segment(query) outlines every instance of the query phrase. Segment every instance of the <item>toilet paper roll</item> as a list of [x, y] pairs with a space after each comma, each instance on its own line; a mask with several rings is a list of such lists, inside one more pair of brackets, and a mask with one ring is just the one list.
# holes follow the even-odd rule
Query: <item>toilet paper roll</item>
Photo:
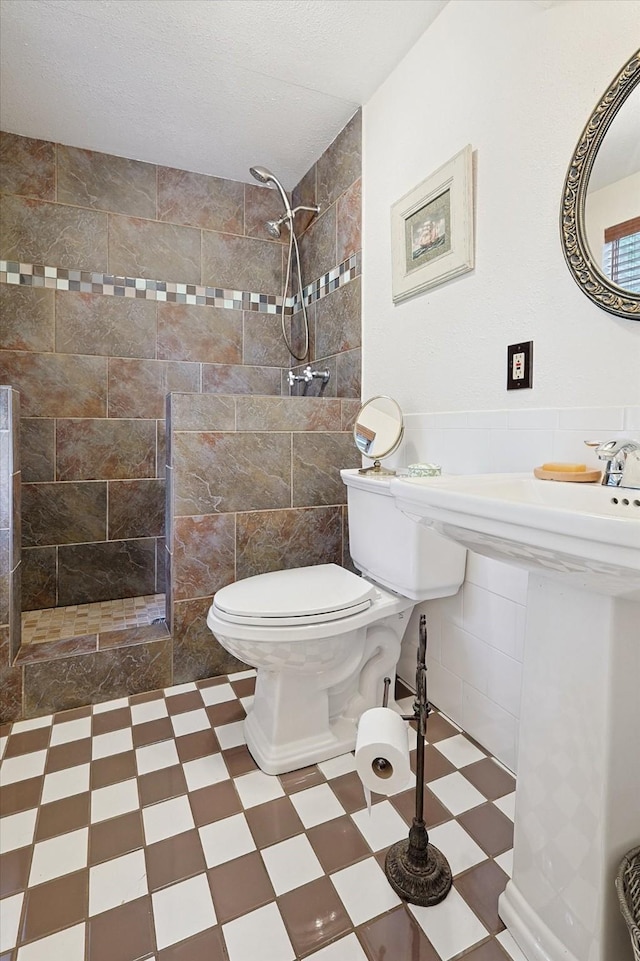
[[367, 710], [361, 716], [358, 727], [355, 755], [356, 770], [364, 788], [376, 793], [387, 796], [407, 788], [410, 782], [411, 774], [406, 725], [398, 713], [388, 708], [379, 707]]

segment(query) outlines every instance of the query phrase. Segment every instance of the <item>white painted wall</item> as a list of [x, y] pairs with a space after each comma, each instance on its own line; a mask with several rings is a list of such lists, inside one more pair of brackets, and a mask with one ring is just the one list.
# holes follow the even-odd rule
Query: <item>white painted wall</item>
[[[597, 100], [629, 56], [640, 33], [640, 0], [577, 0], [548, 4], [518, 0], [452, 0], [363, 110], [363, 397], [384, 393], [395, 397], [409, 416], [405, 443], [396, 463], [438, 459], [449, 472], [528, 470], [546, 460], [586, 460], [582, 439], [631, 431], [639, 437], [640, 371], [640, 323], [616, 319], [587, 300], [566, 269], [560, 243], [559, 214], [564, 177], [577, 140]], [[431, 630], [429, 694], [432, 701], [513, 770], [517, 765], [519, 694], [526, 612], [525, 573], [471, 555], [463, 588], [457, 598], [427, 604]], [[469, 142], [474, 148], [476, 203], [476, 266], [473, 272], [394, 308], [391, 297], [390, 206]], [[506, 345], [523, 340], [534, 340], [534, 389], [506, 392]], [[415, 631], [409, 626], [398, 673], [412, 682], [415, 663]]]
[[[587, 300], [569, 275], [560, 246], [559, 213], [564, 177], [577, 140], [597, 100], [634, 49], [640, 34], [640, 0], [573, 0], [548, 6], [526, 0], [452, 0], [363, 109], [363, 396], [388, 392], [410, 412], [637, 403], [640, 395], [640, 323], [616, 319]], [[394, 308], [391, 298], [390, 206], [468, 143], [473, 145], [476, 170], [476, 266], [474, 271]], [[506, 393], [506, 348], [511, 342], [534, 340], [534, 390]]]

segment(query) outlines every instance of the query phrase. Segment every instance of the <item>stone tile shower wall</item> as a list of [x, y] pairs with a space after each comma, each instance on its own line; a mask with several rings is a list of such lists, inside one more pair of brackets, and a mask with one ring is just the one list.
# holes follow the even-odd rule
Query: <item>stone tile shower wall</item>
[[[361, 257], [361, 112], [358, 111], [344, 129], [305, 175], [292, 193], [293, 206], [320, 204], [320, 214], [316, 217], [302, 212], [296, 219], [296, 230], [301, 232], [300, 249], [303, 278], [313, 278], [324, 275], [335, 264], [342, 264], [352, 257]], [[359, 398], [361, 391], [361, 280], [358, 276], [354, 281], [337, 289], [330, 297], [317, 299], [309, 304], [308, 313], [310, 332], [310, 361], [315, 368], [330, 370], [331, 378], [325, 388], [318, 379], [312, 385], [296, 384], [292, 393]], [[292, 323], [293, 346], [296, 353], [301, 354], [302, 322], [301, 311], [294, 308]], [[299, 373], [305, 365], [305, 361], [295, 369]]]
[[174, 684], [236, 669], [238, 662], [215, 643], [206, 625], [206, 615], [215, 591], [235, 580], [274, 570], [324, 563], [350, 564], [345, 524], [346, 492], [338, 469], [361, 465], [351, 432], [359, 401], [337, 399], [212, 396], [172, 393], [168, 399], [167, 420], [168, 428], [167, 513], [171, 534], [168, 539], [169, 621], [173, 638]]
[[12, 665], [20, 644], [20, 609], [19, 605], [21, 569], [20, 552], [20, 474], [18, 429], [19, 421], [19, 394], [7, 386], [0, 386], [0, 715], [16, 716], [20, 711], [21, 685], [20, 671]]
[[[279, 307], [286, 245], [268, 237], [263, 223], [281, 213], [279, 196], [269, 189], [6, 134], [1, 134], [2, 235], [0, 257], [10, 262], [0, 287], [2, 318], [0, 381], [19, 389], [22, 403], [21, 442], [23, 454], [23, 606], [25, 610], [149, 593], [164, 590], [164, 402], [169, 391], [279, 395], [288, 391], [284, 375], [291, 359], [281, 340]], [[324, 212], [302, 237], [304, 280], [314, 282], [309, 293], [314, 359], [318, 342], [333, 376], [323, 395], [359, 398], [360, 289], [359, 266], [359, 208], [351, 198], [360, 192], [360, 118], [358, 113], [297, 189], [308, 191], [310, 181]], [[19, 264], [19, 282], [10, 272], [11, 261]], [[352, 258], [347, 274], [337, 266]]]

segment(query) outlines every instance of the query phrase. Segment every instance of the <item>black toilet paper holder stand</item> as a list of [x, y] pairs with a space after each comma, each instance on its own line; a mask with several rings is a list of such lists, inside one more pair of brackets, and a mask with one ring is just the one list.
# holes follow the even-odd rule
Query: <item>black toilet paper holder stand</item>
[[[426, 678], [426, 655], [427, 639], [426, 616], [421, 614], [419, 625], [419, 640], [416, 671], [416, 696], [413, 715], [403, 715], [403, 720], [417, 721], [416, 810], [408, 838], [397, 842], [390, 847], [385, 860], [385, 874], [393, 890], [404, 900], [417, 905], [428, 906], [436, 904], [444, 900], [452, 886], [452, 875], [449, 863], [440, 850], [430, 843], [424, 819], [424, 761], [427, 720], [431, 709], [427, 699]], [[383, 707], [387, 706], [391, 679], [387, 677], [384, 681]], [[380, 758], [373, 762], [382, 772], [388, 762]]]

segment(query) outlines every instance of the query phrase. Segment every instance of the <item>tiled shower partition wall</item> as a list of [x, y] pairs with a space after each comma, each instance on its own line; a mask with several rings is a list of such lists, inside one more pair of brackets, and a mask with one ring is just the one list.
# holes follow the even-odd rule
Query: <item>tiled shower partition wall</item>
[[7, 713], [14, 716], [19, 712], [21, 695], [21, 679], [19, 669], [12, 666], [20, 644], [20, 584], [21, 570], [20, 547], [20, 474], [18, 430], [19, 426], [19, 394], [9, 386], [0, 386], [0, 715], [3, 703], [7, 705]]
[[[156, 592], [164, 587], [164, 405], [170, 391], [252, 395], [288, 395], [286, 372], [292, 360], [282, 341], [279, 308], [287, 245], [269, 238], [263, 223], [281, 213], [278, 193], [265, 188], [2, 133], [0, 140], [1, 178], [0, 307], [2, 311], [0, 381], [20, 391], [24, 510], [22, 603], [25, 610]], [[322, 344], [322, 363], [333, 372], [323, 397], [360, 398], [360, 116], [358, 112], [295, 190], [312, 190], [324, 208], [301, 240], [313, 345]]]
[[346, 489], [340, 478], [340, 467], [358, 467], [361, 461], [350, 433], [360, 401], [333, 399], [195, 395], [172, 393], [168, 399], [167, 417], [168, 433], [167, 504], [169, 536], [167, 540], [169, 619], [173, 640], [174, 683], [226, 673], [242, 667], [215, 642], [205, 622], [214, 591], [235, 580], [270, 571], [326, 563], [350, 565], [346, 531]]

